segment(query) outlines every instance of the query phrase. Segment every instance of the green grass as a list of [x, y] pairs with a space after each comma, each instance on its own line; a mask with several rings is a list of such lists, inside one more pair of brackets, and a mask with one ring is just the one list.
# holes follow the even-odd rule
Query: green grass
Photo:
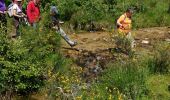
[[144, 100], [148, 99], [151, 100], [149, 99], [160, 100], [169, 100], [170, 98], [170, 91], [168, 91], [168, 85], [170, 85], [170, 75], [160, 75], [156, 74], [158, 75], [153, 75], [149, 77], [147, 81], [146, 80], [147, 87], [149, 90], [149, 94], [148, 98], [143, 98]]

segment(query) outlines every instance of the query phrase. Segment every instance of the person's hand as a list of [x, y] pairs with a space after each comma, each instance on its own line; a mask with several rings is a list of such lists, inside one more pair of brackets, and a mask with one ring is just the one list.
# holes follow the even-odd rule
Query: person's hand
[[23, 15], [19, 15], [19, 18], [23, 18], [25, 16]]
[[125, 27], [121, 24], [120, 23], [120, 28], [123, 29], [125, 29]]
[[3, 14], [5, 12], [0, 11], [0, 14]]
[[7, 14], [7, 11], [2, 11], [4, 12], [0, 11], [1, 14]]
[[23, 17], [27, 18], [26, 17], [28, 16], [24, 14], [23, 13]]
[[5, 14], [7, 14], [7, 11], [2, 12]]

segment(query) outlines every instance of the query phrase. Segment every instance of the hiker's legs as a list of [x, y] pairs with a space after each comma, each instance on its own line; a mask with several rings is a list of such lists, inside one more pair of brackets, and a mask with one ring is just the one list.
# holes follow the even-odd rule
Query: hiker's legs
[[74, 46], [75, 44], [75, 42], [71, 40], [63, 30], [64, 29], [60, 28], [59, 31], [57, 31], [61, 36], [70, 46]]
[[14, 18], [14, 32], [12, 34], [12, 38], [16, 38], [19, 34], [19, 18], [15, 17]]
[[60, 29], [60, 25], [59, 20], [55, 20], [51, 23], [54, 25], [52, 25], [55, 29], [59, 30]]
[[69, 43], [71, 40], [63, 30], [63, 29], [60, 28], [59, 31], [59, 33], [65, 41]]
[[67, 35], [61, 27], [60, 29], [60, 25], [59, 20], [55, 19], [56, 20], [52, 20], [52, 27], [57, 30], [55, 31], [60, 34], [60, 35], [71, 47], [76, 45], [77, 43], [71, 40]]
[[37, 27], [37, 23], [33, 23], [32, 26], [35, 30]]
[[132, 32], [129, 32], [126, 37], [129, 41], [130, 43], [131, 48], [133, 49], [135, 45], [135, 41], [131, 33]]

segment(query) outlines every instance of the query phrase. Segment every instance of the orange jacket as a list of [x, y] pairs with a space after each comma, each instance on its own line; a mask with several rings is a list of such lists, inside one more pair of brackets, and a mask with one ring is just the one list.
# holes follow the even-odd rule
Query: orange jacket
[[125, 34], [131, 31], [132, 23], [132, 22], [131, 18], [128, 18], [126, 14], [126, 13], [122, 15], [121, 15], [117, 21], [117, 24], [121, 24], [122, 26], [121, 28], [121, 25], [118, 29], [118, 32], [125, 33]]

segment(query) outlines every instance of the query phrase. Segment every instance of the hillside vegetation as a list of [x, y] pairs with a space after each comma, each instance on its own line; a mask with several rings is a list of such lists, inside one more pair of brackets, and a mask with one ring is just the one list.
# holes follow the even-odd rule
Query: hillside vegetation
[[[109, 30], [113, 29], [115, 21], [128, 7], [133, 8], [135, 11], [133, 18], [133, 28], [145, 28], [153, 27], [170, 26], [170, 0], [42, 0], [41, 5], [42, 19], [36, 29], [28, 26], [22, 25], [20, 29], [21, 35], [15, 39], [9, 38], [9, 35], [12, 31], [12, 19], [8, 18], [7, 32], [1, 28], [0, 33], [0, 99], [4, 100], [19, 99], [23, 100], [27, 99], [31, 99], [34, 94], [42, 95], [43, 99], [48, 100], [115, 100], [164, 100], [168, 100], [170, 97], [170, 80], [170, 47], [169, 43], [156, 40], [152, 46], [150, 51], [137, 55], [133, 53], [130, 55], [120, 54], [111, 50], [110, 51], [115, 58], [112, 62], [108, 61], [94, 79], [92, 78], [89, 82], [84, 78], [86, 69], [82, 66], [78, 66], [77, 62], [78, 58], [76, 60], [68, 57], [61, 50], [61, 41], [60, 37], [55, 30], [49, 29], [49, 5], [53, 3], [57, 5], [60, 12], [60, 19], [65, 21], [64, 28], [71, 31], [82, 30], [101, 30], [105, 28]], [[92, 72], [101, 69], [90, 69]], [[94, 56], [93, 52], [89, 52], [90, 55]], [[26, 0], [23, 7], [26, 8]], [[5, 0], [9, 4], [10, 0]], [[95, 61], [93, 62], [95, 63], [99, 64], [99, 62]], [[42, 100], [42, 97], [37, 99]]]

